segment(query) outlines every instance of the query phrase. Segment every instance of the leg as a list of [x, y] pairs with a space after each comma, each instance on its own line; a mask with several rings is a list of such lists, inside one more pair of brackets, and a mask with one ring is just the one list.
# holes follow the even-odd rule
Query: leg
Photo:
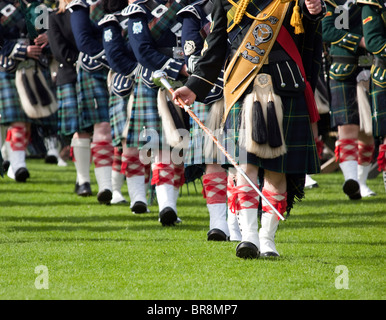
[[146, 178], [145, 165], [141, 162], [138, 149], [133, 147], [129, 148], [126, 145], [126, 140], [123, 141], [122, 169], [121, 173], [125, 173], [128, 191], [131, 203], [130, 206], [131, 209], [134, 214], [138, 214], [148, 212], [146, 194]]
[[339, 161], [339, 165], [343, 173], [345, 181], [343, 187], [344, 193], [348, 195], [351, 200], [361, 199], [360, 187], [358, 181], [358, 145], [357, 141], [359, 133], [359, 125], [342, 125], [344, 126], [339, 126], [338, 130], [339, 140], [337, 140], [336, 145], [335, 152]]
[[219, 164], [206, 164], [206, 172], [203, 178], [203, 192], [206, 199], [210, 218], [209, 231], [207, 235], [209, 240], [225, 241], [229, 236], [229, 231], [226, 218], [227, 214], [226, 194], [227, 184], [227, 175], [224, 169]]
[[[234, 208], [234, 203], [236, 199], [236, 209], [239, 212], [237, 216], [242, 237], [242, 240], [236, 249], [236, 256], [243, 258], [258, 258], [260, 254], [260, 244], [258, 232], [258, 216], [259, 196], [256, 191], [252, 188], [242, 175], [241, 176], [238, 172], [237, 177], [238, 186], [234, 189], [232, 203]], [[257, 186], [258, 167], [249, 164], [240, 166]]]
[[91, 150], [93, 159], [95, 166], [95, 175], [97, 182], [99, 190], [97, 197], [98, 201], [102, 204], [110, 204], [112, 197], [112, 173], [113, 153], [113, 149], [111, 135], [111, 128], [109, 122], [102, 122], [94, 125], [94, 129], [93, 140], [91, 146]]
[[29, 124], [21, 122], [16, 122], [11, 124], [10, 128], [8, 129], [7, 140], [10, 146], [10, 155], [9, 155], [11, 174], [9, 174], [12, 178], [14, 177], [17, 182], [25, 182], [30, 176], [28, 171], [26, 167], [26, 161], [25, 163], [26, 155], [26, 149], [28, 144], [29, 136]]
[[91, 196], [92, 194], [90, 182], [91, 151], [90, 146], [90, 133], [75, 133], [71, 141], [72, 159], [75, 165], [77, 175], [76, 179], [76, 183], [75, 192], [80, 196]]
[[363, 132], [359, 132], [358, 143], [358, 179], [360, 186], [360, 190], [362, 198], [363, 197], [375, 196], [376, 194], [368, 187], [366, 183], [370, 169], [373, 157], [375, 147], [374, 140], [373, 136], [368, 136]]
[[114, 204], [127, 203], [126, 199], [122, 196], [121, 189], [123, 185], [125, 179], [125, 175], [121, 173], [122, 161], [122, 151], [120, 147], [114, 147], [114, 154], [112, 168], [112, 190], [113, 194], [112, 197], [111, 204]]
[[238, 212], [237, 210], [231, 208], [229, 199], [232, 199], [233, 195], [233, 191], [237, 184], [236, 179], [236, 172], [234, 168], [230, 168], [228, 172], [227, 185], [227, 197], [228, 201], [227, 212], [227, 222], [230, 235], [229, 236], [229, 240], [232, 241], [236, 241], [241, 242], [242, 238], [237, 218]]
[[[265, 257], [276, 256], [280, 256], [276, 249], [275, 242], [275, 236], [280, 220], [268, 204], [263, 201], [262, 206], [261, 227], [259, 231], [259, 238], [260, 242], [261, 256]], [[285, 173], [278, 173], [266, 170], [265, 171], [264, 186], [263, 193], [267, 200], [282, 214], [286, 211], [287, 201], [287, 195], [286, 191], [287, 189]]]

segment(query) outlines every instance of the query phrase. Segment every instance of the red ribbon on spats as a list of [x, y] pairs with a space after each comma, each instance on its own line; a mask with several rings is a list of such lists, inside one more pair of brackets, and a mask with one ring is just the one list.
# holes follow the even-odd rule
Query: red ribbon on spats
[[378, 170], [379, 171], [386, 171], [386, 144], [383, 144], [379, 146], [379, 153], [377, 158]]

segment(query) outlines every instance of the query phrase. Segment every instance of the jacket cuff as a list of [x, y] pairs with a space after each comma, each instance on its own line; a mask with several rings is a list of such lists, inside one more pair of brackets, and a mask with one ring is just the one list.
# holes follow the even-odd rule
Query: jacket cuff
[[173, 80], [177, 80], [179, 73], [182, 68], [184, 64], [184, 62], [180, 62], [170, 58], [170, 59], [166, 61], [166, 63], [159, 69], [167, 73], [168, 77]]
[[208, 94], [215, 84], [209, 81], [194, 74], [188, 79], [188, 80], [186, 84], [184, 85], [186, 86], [196, 94], [196, 100], [201, 102], [204, 101]]
[[18, 43], [17, 43], [14, 47], [10, 55], [10, 58], [18, 60], [25, 60], [27, 57], [27, 47], [29, 46]]

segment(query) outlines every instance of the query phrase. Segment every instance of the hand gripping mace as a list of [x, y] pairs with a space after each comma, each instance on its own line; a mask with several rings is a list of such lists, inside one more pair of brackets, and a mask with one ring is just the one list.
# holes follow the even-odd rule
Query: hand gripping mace
[[[270, 207], [279, 218], [284, 221], [285, 219], [263, 194], [247, 175], [244, 171], [226, 150], [208, 128], [204, 125], [193, 111], [183, 102], [181, 98], [178, 97], [177, 99], [180, 105], [189, 115], [200, 127], [213, 141], [217, 146], [220, 151], [226, 156], [229, 161], [234, 167], [245, 179], [260, 196]], [[155, 81], [159, 80], [162, 85], [173, 95], [174, 91], [172, 87], [166, 78], [166, 73], [160, 70], [154, 71], [153, 78]]]

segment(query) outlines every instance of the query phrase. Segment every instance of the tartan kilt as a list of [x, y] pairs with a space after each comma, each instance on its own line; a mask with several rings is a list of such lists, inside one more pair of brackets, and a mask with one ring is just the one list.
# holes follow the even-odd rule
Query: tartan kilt
[[312, 174], [320, 173], [320, 165], [307, 108], [303, 95], [296, 97], [281, 97], [283, 105], [283, 130], [284, 138], [287, 148], [287, 152], [283, 155], [273, 159], [262, 159], [253, 154], [241, 150], [238, 146], [239, 130], [241, 123], [241, 116], [242, 106], [241, 102], [237, 102], [232, 108], [228, 116], [225, 127], [226, 131], [226, 146], [227, 150], [239, 164], [252, 164], [261, 168], [276, 172], [299, 175]]
[[110, 120], [112, 140], [113, 146], [120, 146], [122, 141], [123, 135], [122, 135], [126, 124], [127, 118], [127, 112], [128, 98], [123, 98], [118, 96], [114, 94], [111, 94], [109, 102], [109, 108]]
[[[212, 141], [207, 135], [193, 119], [190, 119], [190, 139], [189, 148], [186, 153], [185, 158], [185, 164], [189, 165], [212, 164], [220, 162], [215, 152], [210, 155], [212, 156], [205, 157], [205, 152], [204, 148], [205, 140], [209, 139], [212, 144]], [[207, 105], [199, 102], [195, 102], [192, 107], [192, 110], [203, 123], [208, 119], [211, 107], [211, 105]]]
[[[134, 101], [130, 116], [129, 128], [127, 138], [127, 146], [132, 147], [141, 148], [151, 139], [154, 143], [156, 138], [153, 135], [158, 134], [158, 144], [162, 139], [162, 125], [157, 106], [157, 98], [158, 88], [152, 89], [146, 86], [140, 76], [136, 78], [136, 82], [134, 86]], [[150, 139], [149, 134], [153, 136]]]
[[386, 136], [386, 89], [379, 86], [372, 82], [371, 83], [371, 91], [370, 95], [371, 99], [372, 114], [373, 132], [374, 137], [382, 137]]
[[21, 106], [21, 104], [18, 93], [16, 88], [15, 79], [15, 73], [0, 72], [0, 113], [1, 117], [0, 120], [0, 124], [9, 124], [15, 122], [32, 122], [25, 113]]
[[78, 115], [78, 107], [77, 98], [76, 83], [69, 83], [57, 87], [58, 111], [58, 133], [67, 136], [73, 134], [79, 130], [77, 113]]
[[78, 100], [78, 107], [79, 129], [81, 131], [89, 131], [95, 124], [103, 122], [109, 122], [109, 94], [107, 86], [107, 70], [104, 68], [90, 73], [80, 68], [78, 72], [77, 90]]
[[357, 97], [357, 83], [356, 78], [357, 72], [355, 75], [343, 81], [338, 81], [330, 78], [330, 82], [331, 102], [330, 106], [331, 116], [330, 114], [331, 122], [331, 128], [336, 128], [341, 125], [353, 124], [360, 125]]
[[0, 124], [8, 125], [14, 122], [27, 122], [32, 123], [43, 126], [51, 133], [56, 133], [57, 129], [57, 112], [49, 116], [44, 118], [34, 119], [29, 118], [24, 111], [22, 107], [16, 87], [15, 80], [15, 73], [0, 72], [0, 113], [1, 117], [0, 120]]

